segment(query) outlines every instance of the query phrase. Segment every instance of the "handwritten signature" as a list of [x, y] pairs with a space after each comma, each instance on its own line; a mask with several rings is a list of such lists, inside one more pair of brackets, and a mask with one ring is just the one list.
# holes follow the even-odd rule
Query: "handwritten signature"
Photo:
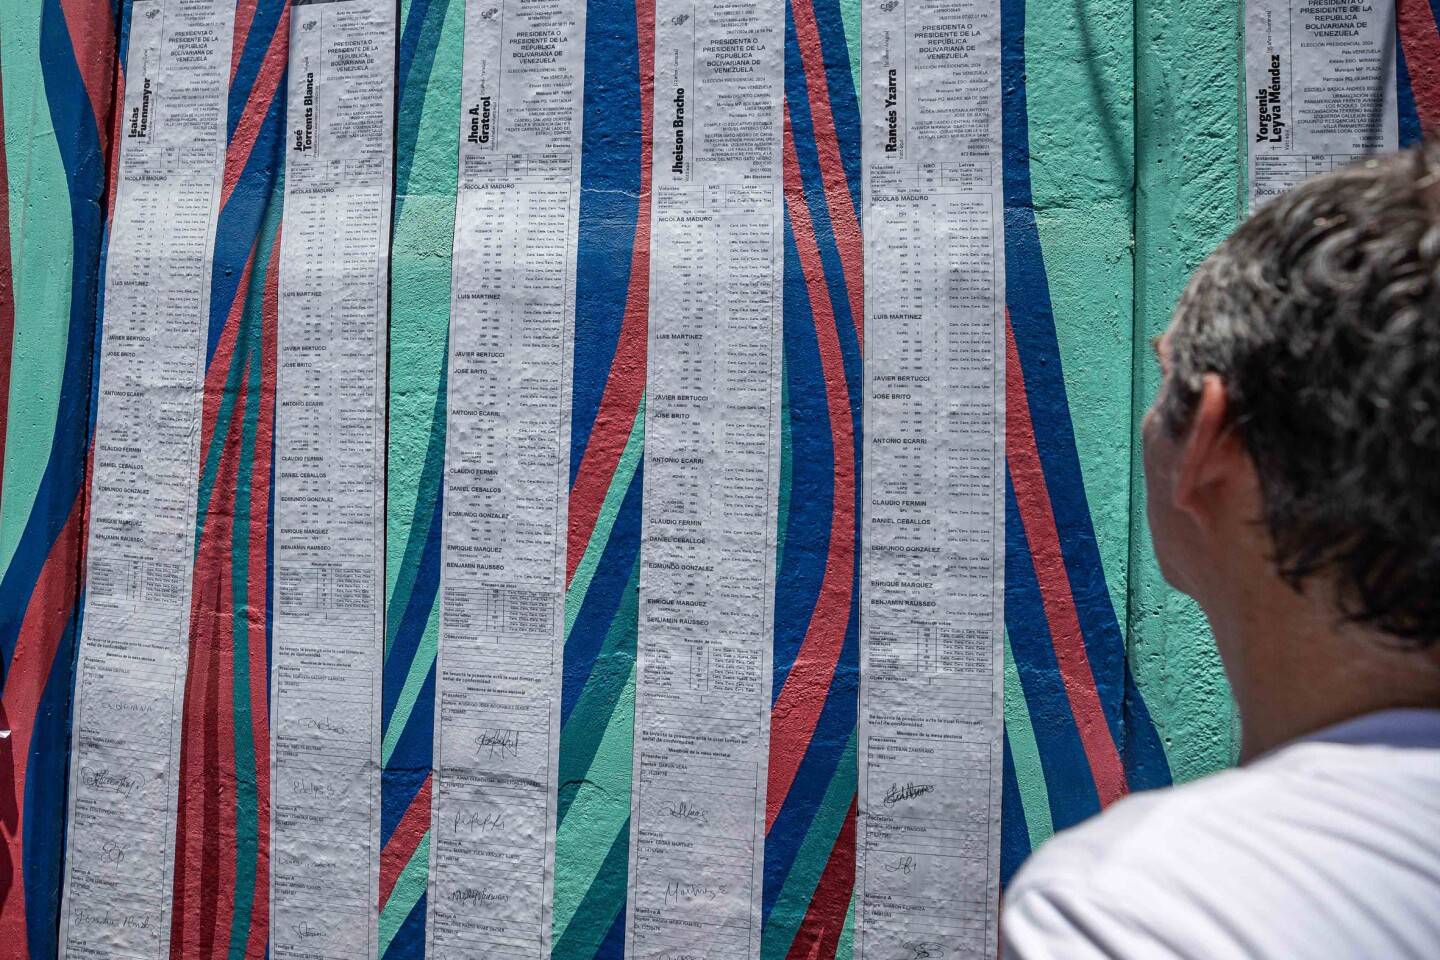
[[302, 728], [335, 734], [343, 736], [351, 733], [348, 728], [329, 719], [323, 718], [301, 718], [297, 721]]
[[81, 781], [85, 786], [119, 794], [127, 798], [131, 796], [140, 786], [140, 781], [127, 773], [112, 773], [106, 768], [99, 769], [81, 768]]
[[497, 902], [502, 903], [510, 901], [512, 894], [493, 892], [487, 888], [461, 888], [451, 892], [448, 897], [451, 902], [464, 906], [468, 906], [484, 902]]
[[509, 730], [485, 731], [475, 737], [475, 744], [477, 748], [477, 753], [484, 753], [488, 751], [488, 756], [491, 760], [497, 757], [518, 757], [518, 732]]
[[73, 922], [84, 925], [103, 926], [121, 929], [150, 930], [155, 919], [151, 914], [145, 913], [136, 914], [119, 912], [109, 908], [98, 910], [78, 908], [72, 914]]
[[937, 958], [945, 956], [947, 952], [946, 948], [941, 944], [933, 942], [921, 941], [908, 941], [902, 944], [902, 948], [911, 952], [905, 956], [903, 960], [927, 960], [927, 958]]
[[291, 788], [293, 793], [304, 798], [316, 797], [333, 800], [341, 796], [341, 789], [334, 784], [318, 781], [310, 781], [297, 779], [292, 781]]
[[297, 938], [304, 939], [308, 939], [317, 938], [323, 936], [323, 931], [312, 927], [306, 920], [292, 926], [292, 929]]
[[682, 900], [698, 900], [713, 901], [729, 892], [726, 884], [709, 884], [672, 881], [667, 884], [665, 895], [666, 904], [677, 903]]
[[675, 818], [688, 820], [702, 824], [708, 824], [708, 810], [693, 806], [686, 801], [665, 800], [664, 805], [668, 815]]
[[918, 869], [918, 864], [914, 856], [906, 855], [900, 857], [896, 862], [884, 864], [884, 869], [888, 872], [894, 873], [897, 872], [907, 875], [914, 872]]
[[482, 832], [501, 829], [506, 825], [503, 813], [490, 813], [482, 814], [474, 811], [473, 813], [455, 813], [453, 821], [453, 828], [458, 831], [461, 827], [471, 830]]
[[892, 806], [900, 802], [911, 799], [933, 792], [937, 787], [933, 784], [916, 784], [908, 781], [904, 786], [895, 783], [884, 793], [883, 802], [886, 806]]

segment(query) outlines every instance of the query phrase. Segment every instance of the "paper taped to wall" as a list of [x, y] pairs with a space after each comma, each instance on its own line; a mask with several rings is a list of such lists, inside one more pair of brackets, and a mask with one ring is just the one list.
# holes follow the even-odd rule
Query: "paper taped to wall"
[[285, 187], [280, 259], [275, 432], [274, 619], [271, 662], [271, 953], [275, 958], [374, 957], [378, 954], [381, 668], [383, 654], [385, 402], [389, 246], [395, 87], [395, 9], [392, 0], [291, 0]]
[[76, 677], [66, 858], [59, 955], [72, 958], [124, 957], [161, 960], [170, 956], [173, 863], [199, 470], [200, 421], [211, 273], [226, 144], [226, 107], [232, 44], [234, 0], [134, 0], [119, 138], [118, 176], [105, 285], [103, 336], [100, 351], [84, 617]]
[[784, 2], [703, 2], [659, 0], [655, 19], [653, 192], [643, 499], [626, 955], [641, 958], [700, 954], [712, 960], [750, 960], [760, 950], [780, 443], [781, 321], [780, 287], [784, 253], [782, 177]]
[[1364, 156], [1396, 149], [1398, 142], [1395, 0], [1355, 3], [1348, 0], [1247, 0], [1245, 11], [1246, 110], [1248, 125], [1250, 209], [1309, 177], [1338, 168]]
[[442, 550], [427, 955], [435, 960], [466, 957], [531, 958], [550, 954], [561, 673], [564, 638], [571, 392], [586, 8], [580, 4], [496, 0], [466, 4], [447, 384]]
[[865, 248], [865, 443], [862, 542], [856, 953], [859, 960], [938, 957], [994, 958], [999, 889], [1003, 710], [1005, 310], [999, 0], [864, 0], [863, 13], [863, 169]]

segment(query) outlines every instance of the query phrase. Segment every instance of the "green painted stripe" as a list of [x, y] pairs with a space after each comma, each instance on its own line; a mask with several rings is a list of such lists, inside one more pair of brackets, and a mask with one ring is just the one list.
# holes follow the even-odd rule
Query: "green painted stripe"
[[566, 594], [565, 633], [567, 639], [579, 612], [608, 541], [630, 483], [643, 455], [645, 399], [643, 394], [632, 427], [604, 499], [593, 530]]
[[[259, 852], [259, 808], [253, 704], [251, 700], [250, 645], [250, 540], [255, 482], [254, 471], [262, 393], [265, 342], [263, 304], [269, 269], [283, 207], [283, 164], [262, 223], [240, 328], [248, 364], [240, 471], [238, 479], [232, 542], [232, 635], [234, 724], [233, 733], [236, 776], [236, 827], [235, 894], [228, 960], [242, 960], [249, 941], [254, 900], [260, 880], [257, 875]], [[269, 475], [259, 479], [268, 498]]]
[[4, 462], [3, 504], [0, 508], [0, 572], [7, 568], [35, 505], [56, 430], [70, 321], [73, 236], [68, 184], [51, 118], [38, 50], [43, 3], [0, 1], [0, 71], [3, 75], [7, 165], [9, 182], [10, 232], [15, 313], [9, 406]]
[[1026, 698], [1018, 673], [1007, 633], [1004, 644], [1004, 703], [1005, 723], [1020, 792], [1020, 798], [1032, 849], [1054, 833], [1048, 790]]
[[437, 394], [425, 432], [430, 439], [425, 448], [423, 463], [414, 498], [415, 507], [408, 514], [402, 531], [398, 519], [386, 536], [405, 537], [405, 546], [399, 569], [387, 591], [387, 617], [383, 656], [388, 659], [398, 627], [403, 622], [421, 565], [421, 557], [431, 534], [434, 516], [443, 478], [444, 452], [444, 435], [446, 428], [446, 397]]
[[[627, 837], [631, 798], [634, 721], [635, 671], [632, 663], [617, 703], [591, 762], [576, 785], [570, 815], [557, 824], [556, 859], [566, 867], [557, 871], [554, 895], [553, 923], [558, 941], [575, 922], [584, 922], [583, 909], [590, 890], [600, 883], [615, 852], [608, 838]], [[628, 861], [628, 838], [621, 854], [620, 903], [624, 901], [625, 868]], [[562, 746], [561, 759], [566, 760], [567, 750]], [[577, 721], [573, 714], [568, 729]], [[561, 777], [561, 783], [568, 786], [567, 778]]]
[[[389, 451], [387, 485], [387, 611], [402, 611], [409, 601], [420, 552], [427, 537], [434, 499], [426, 500], [429, 463], [426, 449], [445, 401], [439, 391], [447, 360], [446, 347], [451, 297], [452, 260], [459, 140], [455, 122], [459, 109], [464, 2], [450, 0], [441, 18], [434, 3], [426, 8], [419, 43], [435, 49], [428, 83], [407, 82], [401, 92], [401, 123], [416, 122], [412, 139], [397, 130], [397, 143], [411, 164], [406, 193], [396, 195], [391, 256]], [[401, 23], [409, 24], [415, 10], [412, 0], [402, 3]], [[386, 634], [387, 653], [400, 618], [395, 616]], [[414, 527], [417, 519], [422, 529], [417, 538]]]
[[[592, 769], [598, 761], [602, 766], [619, 751], [623, 752], [624, 789], [628, 792], [631, 769], [629, 752], [633, 741], [633, 697], [630, 711], [618, 710], [627, 690], [633, 690], [638, 624], [638, 598], [639, 560], [637, 556], [631, 575], [580, 697], [561, 731], [558, 774], [561, 787], [556, 821], [562, 824], [577, 793], [564, 789], [571, 784], [579, 785], [592, 781]], [[616, 723], [622, 727], [622, 743], [616, 743]], [[609, 777], [618, 787], [620, 777]]]
[[409, 861], [399, 876], [388, 900], [379, 915], [379, 955], [383, 957], [387, 952], [396, 934], [427, 889], [429, 874], [429, 856], [430, 834], [427, 830]]
[[761, 960], [784, 960], [802, 923], [855, 796], [857, 784], [856, 732], [852, 731], [834, 774], [772, 909], [762, 935]]
[[839, 0], [842, 20], [845, 33], [853, 85], [858, 96], [861, 87], [861, 25], [860, 0]]
[[[593, 880], [585, 886], [583, 897], [566, 924], [560, 927], [560, 910], [555, 910], [552, 940], [552, 960], [591, 960], [626, 902], [629, 834], [628, 818], [610, 841], [602, 863]], [[557, 871], [556, 896], [558, 900], [563, 873]]]
[[385, 730], [382, 746], [382, 766], [388, 766], [393, 752], [408, 723], [422, 688], [435, 661], [438, 650], [438, 619], [433, 605], [431, 611], [388, 725]]
[[837, 945], [835, 960], [853, 960], [854, 954], [854, 920], [858, 898], [858, 890], [853, 892], [844, 923]]
[[201, 548], [201, 540], [209, 515], [210, 505], [232, 422], [246, 365], [243, 322], [236, 338], [225, 379], [209, 445], [202, 453], [202, 468], [198, 489], [192, 558], [197, 558]]

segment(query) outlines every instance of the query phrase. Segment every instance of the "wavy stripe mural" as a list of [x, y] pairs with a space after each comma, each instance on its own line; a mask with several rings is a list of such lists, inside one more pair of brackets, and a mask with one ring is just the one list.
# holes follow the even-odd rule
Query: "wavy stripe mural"
[[270, 641], [274, 401], [279, 237], [283, 199], [285, 86], [289, 31], [289, 0], [239, 0], [236, 9], [227, 120], [227, 145], [212, 278], [201, 421], [200, 471], [190, 634], [190, 662], [186, 680], [177, 814], [171, 956], [177, 958], [264, 957], [268, 947], [269, 805], [268, 653]]
[[406, 0], [401, 3], [397, 98], [395, 199], [391, 256], [390, 467], [387, 479], [387, 605], [382, 720], [382, 803], [379, 947], [382, 958], [419, 958], [424, 956], [438, 616], [442, 478], [445, 436], [446, 365], [457, 166], [463, 0]]
[[[122, 93], [128, 5], [102, 0], [37, 0], [0, 7], [0, 559], [0, 726], [13, 732], [0, 746], [0, 937], [39, 959], [55, 955], [68, 727], [85, 519], [83, 494], [111, 154], [113, 103]], [[1092, 175], [1097, 166], [1046, 135], [1061, 86], [1098, 82], [1096, 104], [1125, 78], [1096, 81], [1059, 51], [1091, 43], [1085, 15], [1058, 19], [1027, 0], [1003, 0], [1003, 118], [1008, 296], [1007, 613], [1004, 870], [1007, 879], [1039, 841], [1130, 791], [1169, 783], [1173, 765], [1127, 653], [1125, 557], [1131, 532], [1099, 467], [1112, 449], [1128, 451], [1130, 425], [1095, 412], [1093, 371], [1076, 362], [1075, 339], [1112, 335], [1129, 372], [1129, 322], [1065, 292], [1070, 275], [1093, 268], [1104, 251], [1066, 241], [1091, 223], [1053, 200], [1055, 181]], [[786, 0], [784, 157], [785, 199], [783, 442], [762, 949], [765, 960], [850, 956], [855, 851], [856, 719], [863, 297], [857, 0]], [[174, 957], [263, 957], [268, 950], [268, 700], [276, 287], [282, 194], [288, 0], [237, 0], [226, 163], [209, 321], [172, 941]], [[572, 438], [568, 577], [553, 947], [566, 960], [620, 957], [625, 923], [648, 300], [654, 0], [588, 0]], [[401, 0], [392, 285], [380, 928], [386, 958], [422, 958], [424, 951], [448, 323], [464, 0]], [[1398, 0], [1401, 142], [1440, 130], [1440, 0]], [[1063, 120], [1088, 143], [1110, 137], [1099, 109]], [[1101, 189], [1131, 198], [1128, 166], [1106, 172]], [[1134, 208], [1119, 205], [1110, 224], [1127, 237]]]
[[98, 281], [110, 133], [108, 124], [115, 74], [115, 13], [108, 0], [37, 0], [0, 9], [0, 97], [3, 149], [0, 154], [0, 389], [0, 498], [0, 678], [0, 727], [11, 732], [0, 744], [0, 831], [6, 850], [0, 861], [0, 940], [19, 955], [42, 958], [55, 956], [64, 830], [64, 797], [69, 737], [69, 707], [79, 610], [77, 578], [83, 563], [84, 489]]

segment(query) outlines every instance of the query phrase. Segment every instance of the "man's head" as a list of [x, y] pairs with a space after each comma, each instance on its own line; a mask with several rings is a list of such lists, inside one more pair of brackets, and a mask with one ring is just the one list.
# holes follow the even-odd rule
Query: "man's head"
[[1385, 156], [1309, 181], [1259, 209], [1197, 269], [1159, 346], [1165, 381], [1145, 425], [1149, 511], [1157, 554], [1169, 582], [1196, 597], [1214, 622], [1218, 608], [1250, 600], [1263, 605], [1266, 579], [1327, 613], [1335, 624], [1382, 633], [1389, 646], [1440, 653], [1440, 148]]

